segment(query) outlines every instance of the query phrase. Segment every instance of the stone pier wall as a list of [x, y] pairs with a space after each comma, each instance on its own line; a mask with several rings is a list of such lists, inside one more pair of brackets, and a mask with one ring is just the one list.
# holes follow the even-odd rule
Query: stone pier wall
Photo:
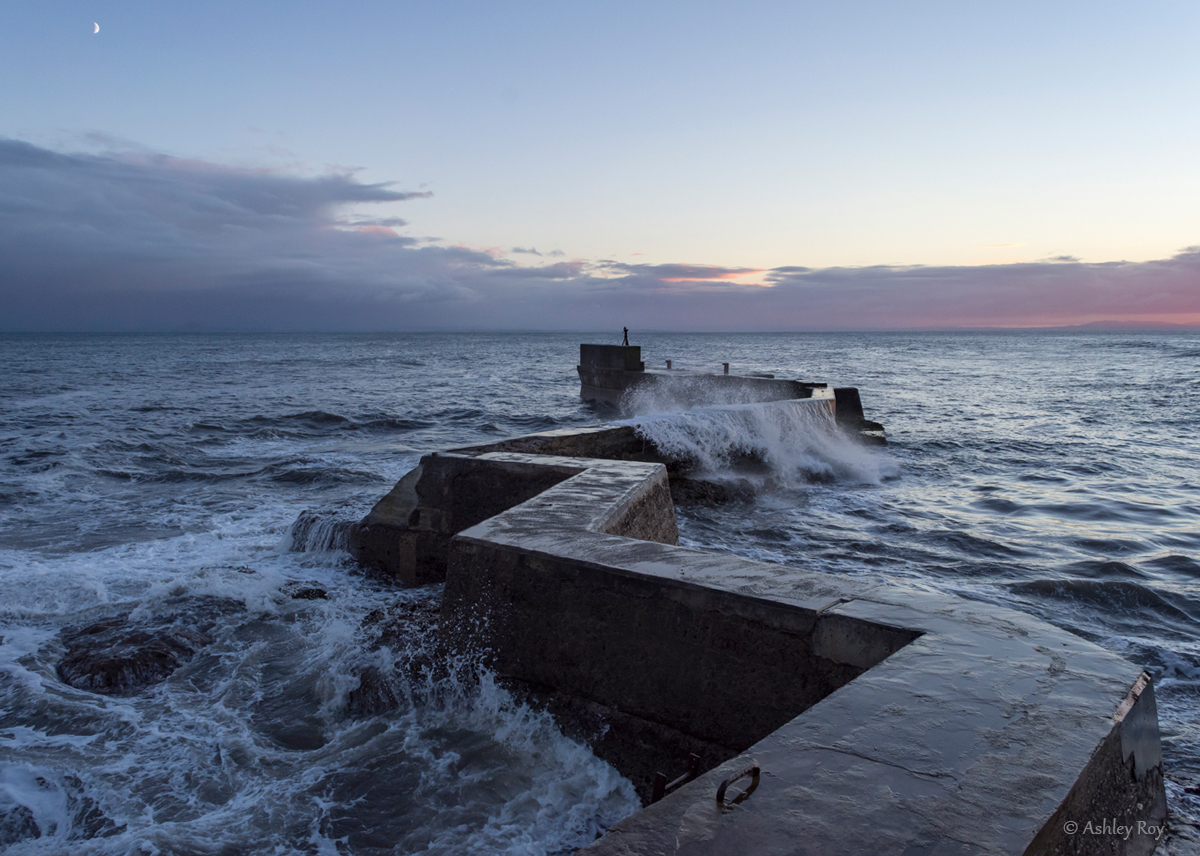
[[[441, 624], [445, 644], [478, 653], [503, 681], [545, 703], [646, 792], [652, 771], [677, 776], [689, 751], [701, 756], [702, 775], [613, 828], [584, 851], [590, 856], [617, 854], [1052, 854], [1138, 854], [1151, 852], [1166, 812], [1160, 743], [1152, 684], [1139, 667], [1029, 615], [909, 585], [844, 577], [678, 547], [664, 465], [654, 462], [475, 450], [426, 457], [419, 473], [396, 486], [389, 513], [407, 521], [392, 534], [437, 533], [446, 582]], [[1129, 838], [1071, 832], [1107, 820], [1132, 827]], [[717, 802], [719, 785], [754, 765], [760, 770], [755, 788], [742, 778]], [[559, 435], [560, 449], [579, 441]]]

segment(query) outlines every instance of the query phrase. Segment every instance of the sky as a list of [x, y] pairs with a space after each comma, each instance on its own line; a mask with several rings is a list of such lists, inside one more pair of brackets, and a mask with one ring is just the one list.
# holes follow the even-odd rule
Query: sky
[[0, 330], [373, 330], [516, 329], [813, 330], [1076, 325], [1107, 321], [1200, 325], [1200, 9], [1196, 2], [778, 2], [319, 2], [9, 1], [0, 11]]

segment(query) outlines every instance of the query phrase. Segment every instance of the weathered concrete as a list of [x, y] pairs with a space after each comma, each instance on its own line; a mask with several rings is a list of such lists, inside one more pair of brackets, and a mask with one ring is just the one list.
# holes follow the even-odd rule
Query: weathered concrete
[[529, 454], [648, 462], [666, 464], [669, 469], [682, 463], [662, 456], [651, 442], [638, 435], [636, 426], [602, 425], [590, 428], [560, 429], [520, 436], [491, 443], [448, 450], [453, 453], [475, 455], [491, 452], [520, 452]]
[[635, 413], [641, 410], [639, 399], [659, 404], [667, 403], [686, 408], [701, 403], [730, 404], [744, 404], [803, 398], [828, 398], [832, 404], [833, 394], [824, 383], [813, 383], [762, 376], [735, 374], [716, 374], [675, 369], [669, 370], [652, 369], [635, 372], [581, 365], [577, 367], [581, 380], [581, 396], [584, 400], [605, 403], [624, 413]]
[[560, 468], [523, 463], [482, 462], [468, 455], [427, 455], [349, 533], [350, 552], [360, 563], [384, 572], [411, 586], [444, 580], [450, 538], [457, 533], [537, 494], [579, 471], [573, 467]]
[[[575, 468], [557, 470], [540, 465], [512, 465], [499, 475], [492, 466], [484, 478], [479, 478], [480, 466], [469, 462], [489, 452], [518, 452], [534, 454], [664, 463], [684, 489], [696, 489], [684, 480], [686, 462], [665, 459], [631, 426], [599, 426], [595, 428], [544, 432], [428, 455], [370, 510], [365, 519], [351, 527], [348, 536], [349, 551], [360, 563], [384, 573], [410, 586], [444, 580], [450, 538], [464, 529], [532, 497], [579, 470]], [[676, 542], [673, 507], [669, 524], [664, 522], [661, 537]], [[636, 524], [643, 527], [649, 517]]]
[[640, 346], [619, 345], [581, 344], [580, 349], [580, 364], [604, 369], [635, 372], [644, 370], [645, 366], [640, 357]]
[[[617, 826], [586, 851], [590, 856], [621, 853], [1142, 853], [1153, 847], [1153, 835], [1136, 833], [1137, 823], [1160, 825], [1166, 810], [1152, 688], [1140, 668], [1028, 615], [899, 584], [869, 583], [613, 535], [666, 475], [661, 465], [541, 458], [555, 472], [577, 471], [547, 490], [460, 533], [451, 540], [442, 627], [462, 645], [483, 646], [498, 674], [529, 686], [548, 688], [598, 710], [615, 710], [618, 727], [632, 722], [737, 755]], [[715, 803], [717, 785], [753, 761], [763, 770], [758, 788], [733, 810]], [[1136, 827], [1128, 841], [1070, 833], [1067, 823], [1107, 818], [1124, 818]], [[537, 457], [515, 453], [488, 453], [475, 460], [485, 466], [538, 465]]]
[[865, 434], [882, 436], [884, 428], [880, 423], [865, 419], [864, 413], [858, 388], [834, 388], [836, 407], [836, 419], [839, 424], [849, 429]]

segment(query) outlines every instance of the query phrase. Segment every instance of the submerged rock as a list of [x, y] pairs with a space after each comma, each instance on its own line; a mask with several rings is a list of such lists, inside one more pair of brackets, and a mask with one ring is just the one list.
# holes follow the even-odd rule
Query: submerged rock
[[440, 596], [419, 598], [403, 598], [386, 607], [374, 610], [363, 619], [361, 628], [364, 635], [370, 640], [369, 650], [377, 650], [383, 646], [399, 652], [422, 646], [436, 633], [441, 607]]
[[346, 712], [353, 717], [360, 717], [377, 715], [399, 709], [400, 701], [389, 679], [376, 666], [368, 666], [359, 672], [359, 686], [348, 693], [346, 701]]
[[324, 600], [328, 599], [328, 594], [326, 590], [314, 584], [293, 584], [295, 585], [285, 586], [284, 592], [290, 595], [292, 599], [311, 600]]
[[102, 694], [132, 693], [163, 681], [212, 641], [206, 634], [191, 628], [180, 626], [147, 629], [131, 626], [124, 617], [98, 623], [74, 632], [63, 632], [68, 649], [55, 669], [62, 681], [75, 688]]
[[747, 480], [719, 481], [681, 476], [670, 476], [669, 486], [672, 498], [676, 506], [702, 506], [713, 507], [734, 501], [752, 501], [755, 494], [753, 485]]
[[33, 811], [24, 805], [17, 805], [0, 814], [0, 847], [4, 848], [25, 840], [40, 838], [42, 833], [36, 821]]
[[394, 653], [395, 672], [382, 670], [376, 664], [366, 665], [358, 670], [359, 685], [347, 694], [346, 709], [350, 716], [371, 716], [395, 710], [401, 706], [403, 693], [397, 689], [402, 685], [412, 688], [424, 687], [447, 671], [436, 655], [440, 602], [437, 596], [420, 598], [403, 598], [386, 607], [374, 610], [363, 619], [360, 630], [367, 644], [367, 650], [373, 652], [385, 648]]

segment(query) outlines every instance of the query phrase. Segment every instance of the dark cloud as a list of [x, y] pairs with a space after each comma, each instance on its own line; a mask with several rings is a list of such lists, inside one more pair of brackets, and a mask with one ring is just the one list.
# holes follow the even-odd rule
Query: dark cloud
[[387, 217], [385, 218], [376, 218], [372, 219], [356, 218], [341, 221], [344, 225], [355, 226], [376, 226], [390, 228], [398, 228], [408, 225], [408, 221], [398, 217]]
[[[226, 167], [129, 149], [104, 155], [60, 154], [19, 141], [0, 139], [0, 330], [176, 330], [592, 329], [817, 330], [1082, 323], [1100, 318], [1200, 313], [1200, 246], [1169, 259], [1140, 263], [1087, 264], [1066, 256], [1034, 263], [975, 267], [753, 268], [704, 265], [569, 261], [525, 266], [486, 252], [397, 235], [405, 219], [360, 212], [366, 205], [412, 201], [430, 194], [359, 182], [352, 171], [308, 177]], [[512, 248], [535, 259], [537, 251]]]
[[582, 262], [562, 262], [538, 267], [516, 267], [498, 268], [491, 272], [490, 278], [497, 280], [569, 280], [580, 281], [583, 267]]
[[528, 254], [538, 256], [542, 256], [543, 254], [534, 248], [512, 247], [510, 252], [520, 254]]
[[386, 323], [404, 323], [403, 305], [426, 298], [435, 303], [473, 298], [470, 287], [455, 278], [459, 274], [498, 266], [488, 254], [456, 248], [417, 247], [418, 242], [390, 231], [405, 220], [341, 215], [364, 204], [401, 202], [429, 196], [428, 192], [404, 192], [385, 184], [363, 184], [348, 172], [308, 178], [232, 168], [138, 152], [104, 156], [55, 153], [20, 141], [0, 140], [0, 297], [6, 306], [0, 324], [7, 329], [168, 329], [184, 326], [278, 329], [338, 325], [371, 326], [380, 306], [389, 312]]
[[623, 275], [639, 281], [674, 282], [719, 282], [750, 274], [761, 273], [762, 269], [740, 267], [734, 268], [695, 264], [630, 264], [606, 261], [601, 263], [609, 272]]

